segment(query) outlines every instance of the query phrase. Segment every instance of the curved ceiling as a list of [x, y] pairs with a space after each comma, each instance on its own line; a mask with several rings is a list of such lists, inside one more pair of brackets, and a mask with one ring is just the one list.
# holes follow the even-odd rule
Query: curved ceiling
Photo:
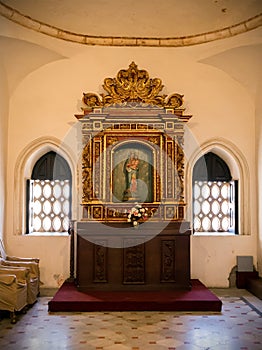
[[197, 44], [235, 35], [255, 28], [262, 25], [262, 0], [185, 0], [181, 1], [175, 0], [79, 0], [5, 0], [0, 2], [0, 13], [12, 21], [40, 32], [66, 40], [79, 42], [83, 44], [147, 46], [181, 46]]

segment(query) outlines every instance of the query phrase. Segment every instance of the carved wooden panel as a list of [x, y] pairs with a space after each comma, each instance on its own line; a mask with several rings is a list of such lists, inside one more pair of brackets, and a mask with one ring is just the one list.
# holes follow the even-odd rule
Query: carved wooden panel
[[104, 207], [101, 205], [93, 205], [91, 208], [91, 217], [95, 219], [96, 220], [102, 220], [104, 217]]
[[183, 136], [177, 136], [176, 139], [177, 139], [176, 146], [176, 166], [177, 176], [175, 186], [175, 199], [182, 202], [184, 201], [184, 160], [183, 141]]
[[168, 220], [168, 219], [172, 220], [174, 217], [176, 220], [177, 216], [176, 207], [174, 206], [166, 206], [165, 209], [165, 219]]
[[84, 137], [83, 139], [84, 145], [82, 153], [82, 193], [83, 191], [82, 199], [83, 203], [86, 203], [92, 199], [93, 186], [92, 175], [92, 168], [91, 151], [91, 147], [90, 138], [88, 137]]
[[161, 282], [174, 282], [175, 280], [174, 272], [175, 270], [175, 241], [173, 240], [162, 240], [161, 243]]
[[94, 138], [93, 145], [93, 170], [94, 174], [93, 183], [94, 191], [93, 198], [102, 198], [102, 190], [101, 186], [103, 173], [103, 163], [99, 158], [103, 151], [103, 142], [102, 135]]
[[106, 241], [102, 241], [98, 242], [93, 246], [94, 252], [94, 265], [93, 263], [94, 269], [94, 275], [93, 282], [102, 283], [108, 282], [107, 281], [107, 252]]
[[175, 175], [174, 158], [174, 144], [173, 140], [167, 140], [166, 143], [166, 168], [167, 172], [166, 179], [166, 198], [170, 199], [173, 198], [174, 198], [174, 177], [176, 174]]
[[[123, 252], [124, 257], [123, 258], [123, 283], [126, 284], [141, 284], [145, 283], [145, 246], [144, 244], [141, 244], [133, 246], [124, 249]], [[129, 245], [132, 242], [128, 242]]]

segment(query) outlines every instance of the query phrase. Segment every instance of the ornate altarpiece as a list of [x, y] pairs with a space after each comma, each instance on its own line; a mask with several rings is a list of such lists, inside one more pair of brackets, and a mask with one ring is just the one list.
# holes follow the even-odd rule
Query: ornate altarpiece
[[[120, 70], [115, 78], [105, 78], [103, 87], [107, 94], [83, 93], [84, 106], [82, 115], [75, 115], [82, 125], [82, 204], [83, 211], [82, 220], [77, 223], [77, 282], [81, 291], [92, 288], [101, 289], [109, 289], [152, 288], [188, 288], [190, 283], [190, 250], [189, 243], [190, 235], [189, 224], [184, 222], [185, 209], [184, 194], [184, 155], [183, 151], [184, 135], [184, 125], [191, 117], [183, 114], [183, 95], [175, 93], [168, 96], [160, 93], [163, 88], [161, 78], [150, 78], [147, 70], [140, 70], [133, 61], [127, 69]], [[137, 202], [148, 208], [149, 220], [145, 223], [141, 223], [138, 229], [131, 228], [125, 233], [130, 224], [127, 220], [128, 212]], [[159, 226], [159, 233], [152, 236], [152, 229]], [[103, 229], [108, 227], [115, 228], [112, 234]], [[158, 270], [158, 277], [154, 274]]]

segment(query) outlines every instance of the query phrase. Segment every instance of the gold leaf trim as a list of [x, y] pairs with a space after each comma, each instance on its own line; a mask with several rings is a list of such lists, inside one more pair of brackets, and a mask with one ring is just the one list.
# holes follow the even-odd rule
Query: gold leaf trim
[[160, 78], [150, 78], [148, 72], [143, 69], [138, 69], [137, 65], [133, 61], [127, 69], [121, 69], [117, 74], [116, 78], [105, 78], [104, 81], [103, 88], [108, 93], [99, 95], [94, 93], [84, 93], [82, 99], [86, 107], [81, 109], [86, 113], [92, 112], [94, 108], [107, 107], [115, 105], [132, 104], [132, 103], [146, 105], [154, 105], [160, 107], [167, 107], [176, 109], [181, 107], [183, 103], [183, 95], [176, 93], [173, 94], [168, 97], [164, 94], [160, 94], [164, 86]]

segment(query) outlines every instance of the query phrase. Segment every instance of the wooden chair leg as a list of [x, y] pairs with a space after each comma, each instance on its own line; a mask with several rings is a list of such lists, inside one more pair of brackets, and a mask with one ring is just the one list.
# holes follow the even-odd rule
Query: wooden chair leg
[[11, 324], [15, 324], [16, 322], [16, 316], [14, 311], [12, 312], [10, 312], [10, 314]]

